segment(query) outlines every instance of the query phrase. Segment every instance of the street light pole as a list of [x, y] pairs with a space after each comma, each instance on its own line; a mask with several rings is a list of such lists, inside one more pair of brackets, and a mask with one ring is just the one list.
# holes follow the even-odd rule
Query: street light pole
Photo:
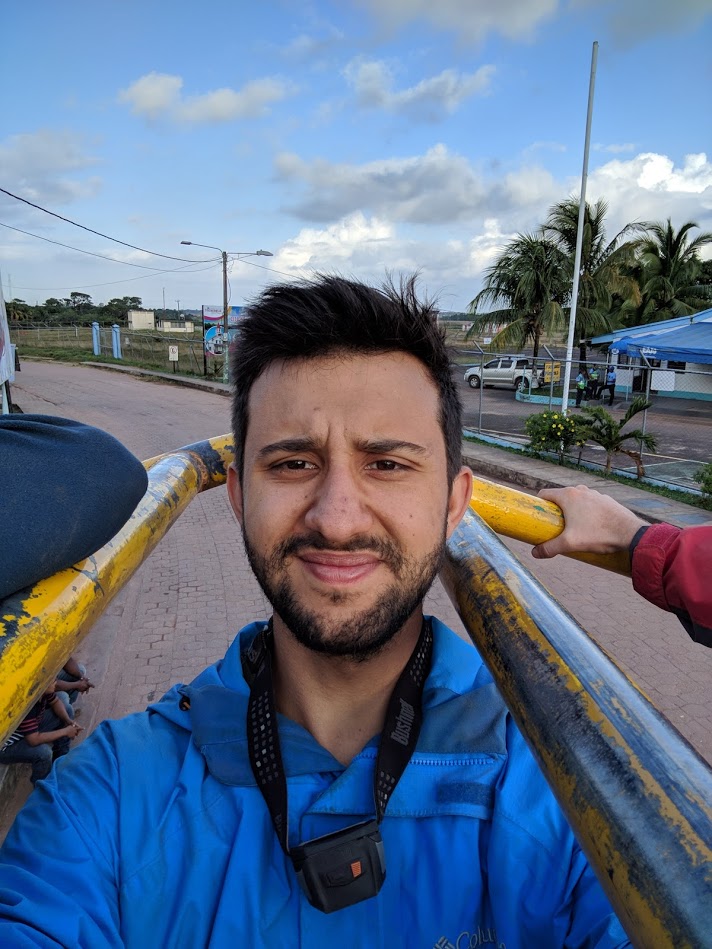
[[222, 269], [223, 291], [223, 382], [229, 382], [229, 348], [228, 344], [229, 338], [228, 307], [227, 274], [227, 252], [222, 250]]
[[209, 249], [217, 250], [221, 254], [222, 268], [223, 296], [223, 352], [224, 356], [223, 369], [223, 383], [229, 383], [229, 331], [228, 308], [227, 271], [228, 255], [239, 258], [249, 256], [273, 256], [272, 252], [261, 249], [253, 252], [227, 252], [218, 247], [185, 240], [180, 244], [203, 247]]

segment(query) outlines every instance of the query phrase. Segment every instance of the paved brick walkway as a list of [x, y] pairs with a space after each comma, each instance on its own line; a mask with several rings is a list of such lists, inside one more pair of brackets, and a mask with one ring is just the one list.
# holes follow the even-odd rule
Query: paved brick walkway
[[[98, 687], [84, 699], [83, 723], [88, 724], [142, 708], [175, 681], [186, 681], [223, 654], [236, 629], [245, 623], [270, 612], [246, 562], [238, 528], [223, 489], [213, 489], [195, 500], [99, 621], [83, 645], [82, 654]], [[633, 593], [629, 580], [562, 558], [547, 562], [534, 561], [525, 545], [508, 542], [518, 555], [708, 760], [712, 761], [712, 707], [708, 701], [712, 679], [712, 651], [691, 642], [675, 618], [656, 609]], [[222, 394], [164, 385], [86, 367], [26, 362], [13, 392], [22, 409], [72, 417], [110, 430], [142, 458], [229, 430], [229, 402]], [[461, 624], [439, 585], [428, 600], [428, 609], [461, 630]], [[645, 502], [654, 496], [634, 492]], [[562, 470], [553, 468], [558, 481]]]

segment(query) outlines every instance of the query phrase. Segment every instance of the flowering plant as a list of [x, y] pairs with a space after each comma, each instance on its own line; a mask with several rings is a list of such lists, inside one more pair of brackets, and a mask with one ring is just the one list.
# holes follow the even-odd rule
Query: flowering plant
[[563, 457], [574, 445], [581, 446], [585, 443], [585, 432], [577, 417], [573, 417], [557, 412], [544, 412], [529, 416], [525, 422], [525, 429], [530, 440], [529, 447], [535, 451], [551, 451], [559, 454], [559, 460], [563, 462]]

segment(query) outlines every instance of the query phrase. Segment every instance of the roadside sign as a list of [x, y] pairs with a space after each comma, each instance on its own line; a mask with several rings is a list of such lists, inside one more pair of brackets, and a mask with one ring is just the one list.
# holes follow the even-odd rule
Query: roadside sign
[[169, 345], [169, 362], [178, 362], [178, 345]]
[[553, 362], [547, 361], [544, 366], [544, 382], [549, 384], [552, 380], [552, 374], [555, 383], [560, 381], [561, 362]]

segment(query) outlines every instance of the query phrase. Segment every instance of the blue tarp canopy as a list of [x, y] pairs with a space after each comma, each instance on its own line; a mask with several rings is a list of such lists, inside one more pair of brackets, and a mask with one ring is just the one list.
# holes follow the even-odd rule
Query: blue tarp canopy
[[627, 337], [617, 340], [613, 346], [620, 352], [633, 356], [643, 355], [659, 360], [670, 360], [712, 365], [712, 322], [699, 322], [675, 329], [665, 333], [658, 333], [647, 335], [638, 335], [633, 338]]

